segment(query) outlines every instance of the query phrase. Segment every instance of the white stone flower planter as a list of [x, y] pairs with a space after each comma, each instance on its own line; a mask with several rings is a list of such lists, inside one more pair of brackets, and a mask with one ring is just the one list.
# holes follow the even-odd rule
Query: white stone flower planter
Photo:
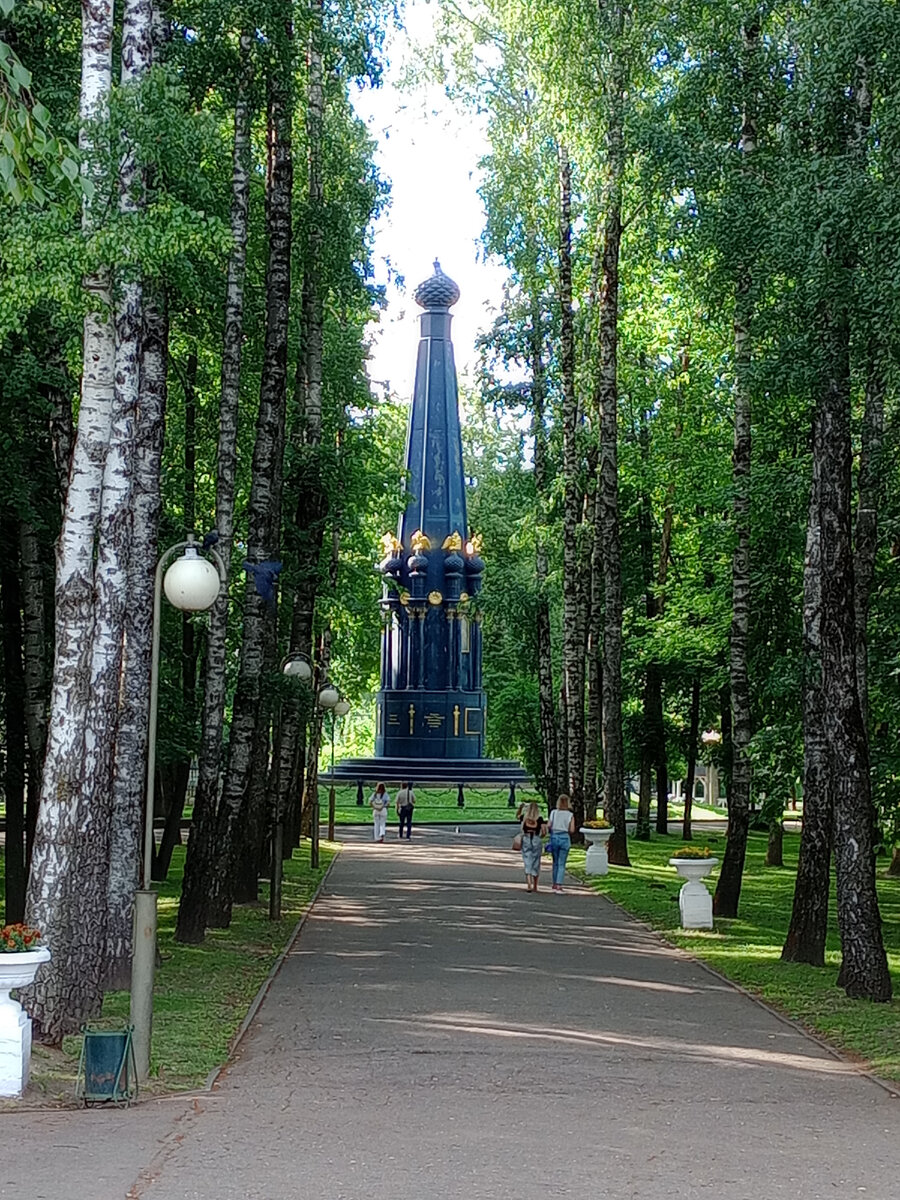
[[39, 967], [51, 958], [49, 948], [42, 947], [30, 951], [0, 954], [0, 1097], [19, 1097], [28, 1083], [31, 1056], [32, 1022], [19, 1003], [10, 997], [10, 990], [27, 986], [33, 982]]
[[600, 829], [583, 827], [579, 831], [590, 844], [586, 854], [585, 871], [587, 875], [604, 875], [608, 873], [609, 867], [607, 844], [614, 831], [613, 828]]
[[679, 903], [682, 928], [713, 928], [712, 898], [705, 884], [701, 881], [709, 875], [718, 862], [718, 858], [692, 859], [673, 857], [668, 861], [687, 882], [683, 886], [679, 895]]

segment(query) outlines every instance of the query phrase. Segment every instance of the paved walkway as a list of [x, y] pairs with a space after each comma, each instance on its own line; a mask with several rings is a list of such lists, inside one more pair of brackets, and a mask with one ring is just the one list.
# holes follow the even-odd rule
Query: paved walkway
[[543, 1200], [556, 1197], [682, 1197], [894, 1200], [900, 1159], [900, 1101], [631, 921], [602, 899], [575, 885], [563, 895], [527, 895], [506, 832], [421, 830], [411, 843], [372, 845], [355, 832], [218, 1091], [195, 1101], [172, 1100], [124, 1111], [0, 1116], [0, 1196], [29, 1200]]

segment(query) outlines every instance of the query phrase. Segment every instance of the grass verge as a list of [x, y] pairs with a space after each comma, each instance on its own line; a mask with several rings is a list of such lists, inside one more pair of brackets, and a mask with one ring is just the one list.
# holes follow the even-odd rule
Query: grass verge
[[[285, 863], [281, 920], [269, 921], [267, 886], [262, 886], [260, 904], [235, 906], [231, 926], [225, 930], [210, 930], [201, 946], [182, 946], [173, 941], [184, 859], [184, 848], [176, 848], [168, 881], [159, 885], [159, 951], [162, 962], [156, 973], [150, 1092], [191, 1090], [202, 1086], [212, 1070], [226, 1061], [229, 1047], [255, 996], [308, 905], [339, 846], [322, 841], [319, 869], [310, 869], [308, 843], [294, 852], [294, 857]], [[31, 1083], [26, 1099], [38, 1103], [72, 1103], [82, 1037], [65, 1037], [61, 1051], [34, 1046]], [[116, 992], [106, 995], [102, 1017], [91, 1025], [97, 1028], [119, 1028], [129, 1020], [129, 992]]]
[[[681, 839], [656, 835], [650, 843], [628, 840], [632, 868], [611, 867], [608, 876], [584, 877], [584, 848], [573, 848], [568, 862], [574, 875], [662, 933], [667, 941], [684, 949], [777, 1010], [798, 1021], [849, 1056], [864, 1061], [874, 1073], [886, 1079], [900, 1080], [900, 1005], [851, 1000], [835, 984], [840, 958], [833, 889], [829, 907], [829, 931], [824, 969], [781, 962], [780, 955], [792, 911], [799, 834], [784, 834], [784, 868], [765, 867], [766, 834], [750, 834], [738, 919], [715, 919], [715, 929], [683, 931], [679, 925], [678, 895], [682, 881], [667, 863]], [[900, 996], [900, 879], [880, 876], [878, 886], [884, 936], [896, 996]], [[724, 851], [724, 835], [697, 835], [695, 845], [708, 845], [721, 858]], [[714, 891], [718, 867], [707, 881]]]
[[[416, 795], [415, 821], [421, 823], [442, 823], [453, 824], [461, 822], [498, 823], [513, 821], [518, 804], [534, 800], [545, 810], [544, 802], [538, 792], [523, 788], [516, 788], [516, 806], [510, 807], [508, 802], [509, 788], [464, 787], [464, 807], [458, 805], [458, 791], [456, 787], [423, 787], [413, 787]], [[355, 784], [335, 787], [335, 821], [337, 825], [359, 824], [372, 820], [369, 800], [373, 787], [364, 789], [362, 806], [357, 804], [357, 790]], [[726, 816], [724, 809], [714, 809], [695, 802], [693, 808], [694, 820], [701, 822], [708, 819], [721, 820]], [[398, 822], [393, 806], [399, 782], [386, 778], [385, 783], [392, 802], [389, 812], [389, 824]], [[327, 819], [329, 792], [327, 784], [321, 784], [319, 791], [320, 812], [323, 822]], [[683, 806], [669, 803], [670, 820], [680, 820], [683, 815]], [[655, 820], [655, 804], [652, 809], [652, 819]]]

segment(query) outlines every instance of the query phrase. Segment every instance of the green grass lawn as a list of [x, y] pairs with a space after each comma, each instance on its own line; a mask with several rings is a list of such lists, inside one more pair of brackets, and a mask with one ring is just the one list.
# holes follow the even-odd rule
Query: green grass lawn
[[[669, 942], [686, 950], [783, 1013], [799, 1021], [853, 1057], [862, 1058], [878, 1076], [900, 1081], [900, 1005], [849, 1000], [835, 984], [840, 958], [833, 891], [830, 904], [826, 967], [821, 969], [779, 961], [792, 907], [799, 834], [784, 834], [785, 868], [765, 867], [766, 834], [750, 834], [738, 919], [716, 919], [714, 930], [681, 931], [679, 923], [678, 895], [682, 881], [667, 863], [681, 839], [656, 835], [650, 843], [628, 840], [632, 868], [611, 867], [608, 875], [585, 880], [588, 884], [661, 932]], [[900, 879], [880, 875], [878, 887], [884, 934], [896, 997], [900, 998]], [[725, 837], [699, 834], [693, 844], [710, 846], [721, 860]], [[584, 848], [573, 848], [569, 861], [572, 871], [583, 879]], [[717, 876], [717, 867], [708, 881], [712, 892]], [[887, 866], [887, 859], [880, 860], [880, 873]]]
[[[269, 921], [267, 888], [262, 885], [260, 905], [234, 907], [232, 923], [228, 930], [210, 930], [201, 946], [182, 946], [173, 941], [184, 856], [184, 848], [176, 847], [168, 882], [159, 886], [159, 950], [162, 961], [156, 973], [151, 1068], [151, 1090], [184, 1090], [201, 1086], [211, 1071], [226, 1060], [229, 1044], [239, 1028], [254, 997], [312, 897], [338, 848], [322, 841], [319, 869], [310, 870], [308, 843], [294, 852], [294, 858], [284, 864], [282, 918], [276, 922]], [[50, 1098], [72, 1099], [80, 1052], [81, 1036], [64, 1038], [62, 1053], [36, 1046], [32, 1066], [32, 1086]], [[106, 996], [102, 1018], [92, 1024], [98, 1028], [114, 1028], [128, 1022], [129, 993], [117, 991]]]
[[[516, 787], [516, 807], [510, 808], [508, 804], [509, 789], [464, 787], [465, 806], [460, 808], [457, 803], [458, 791], [456, 787], [414, 787], [416, 799], [415, 820], [419, 822], [436, 823], [482, 822], [487, 823], [511, 821], [514, 817], [516, 808], [521, 801], [540, 800], [539, 793]], [[371, 821], [372, 815], [369, 799], [374, 787], [364, 790], [364, 805], [356, 805], [357, 790], [355, 785], [335, 787], [335, 810], [336, 824], [343, 825]], [[397, 824], [396, 813], [393, 806], [399, 784], [394, 780], [384, 779], [392, 803], [389, 812], [389, 824]], [[327, 819], [329, 787], [323, 783], [319, 788], [320, 810], [323, 822]]]
[[[509, 808], [508, 788], [464, 787], [464, 807], [458, 806], [458, 791], [456, 787], [414, 787], [416, 797], [415, 820], [420, 823], [505, 822], [513, 820], [518, 803], [534, 800], [543, 806], [542, 798], [536, 791], [516, 788], [516, 807]], [[355, 785], [335, 787], [335, 818], [337, 826], [371, 821], [371, 810], [368, 803], [372, 788], [365, 789], [363, 805], [357, 805], [357, 790]], [[694, 802], [693, 819], [699, 822], [709, 819], [725, 819], [725, 810], [710, 808]], [[320, 806], [323, 822], [327, 819], [329, 788], [324, 783], [319, 790]], [[384, 780], [393, 803], [389, 813], [389, 823], [397, 823], [393, 805], [398, 784], [391, 780]], [[679, 820], [683, 815], [683, 805], [669, 804], [670, 820]], [[651, 812], [651, 820], [655, 820], [655, 804]]]

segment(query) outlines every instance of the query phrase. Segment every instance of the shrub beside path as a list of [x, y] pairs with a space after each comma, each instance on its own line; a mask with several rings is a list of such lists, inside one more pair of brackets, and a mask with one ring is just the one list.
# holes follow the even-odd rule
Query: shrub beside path
[[148, 1103], [128, 1111], [9, 1114], [0, 1118], [0, 1196], [45, 1200], [260, 1200], [545, 1200], [549, 1197], [714, 1197], [725, 1200], [771, 1197], [894, 1200], [900, 1108], [892, 1093], [670, 946], [597, 895], [574, 884], [563, 896], [527, 894], [507, 830], [416, 830], [412, 843], [372, 845], [366, 831], [354, 832], [232, 1063], [209, 1095]]

